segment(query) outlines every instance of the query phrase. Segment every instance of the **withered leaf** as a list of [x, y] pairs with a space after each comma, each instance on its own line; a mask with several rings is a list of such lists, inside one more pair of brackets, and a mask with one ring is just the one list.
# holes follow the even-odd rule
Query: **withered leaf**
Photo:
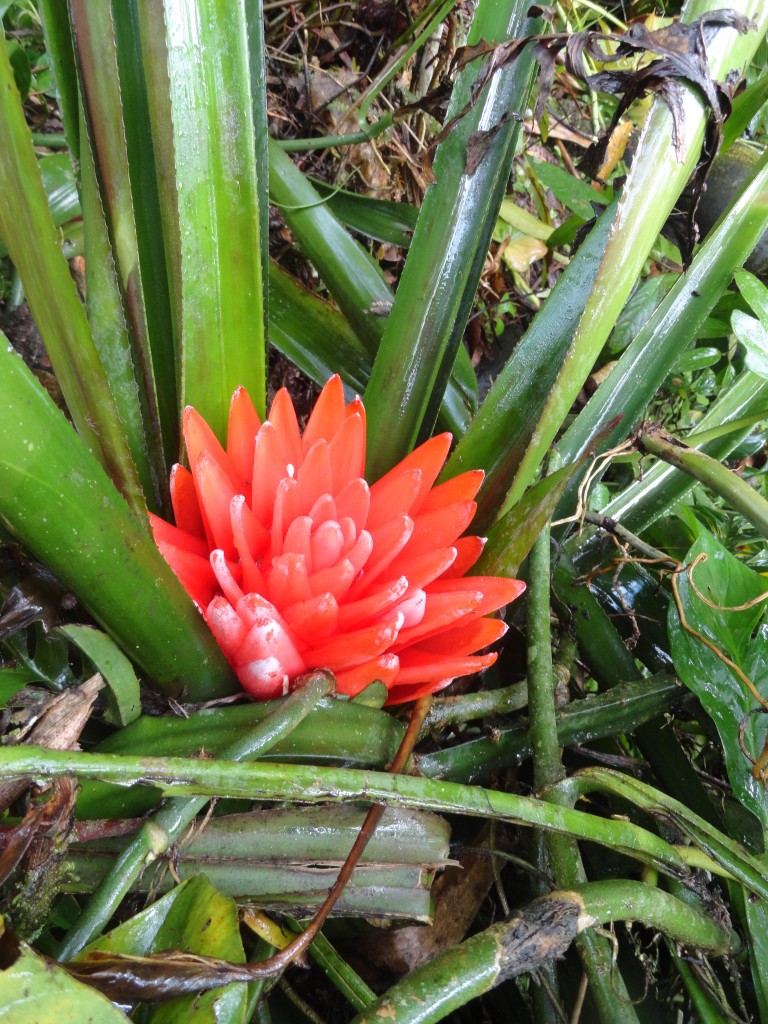
[[[633, 25], [625, 34], [606, 34], [589, 31], [573, 33], [556, 33], [512, 39], [493, 46], [484, 41], [459, 49], [454, 59], [454, 70], [459, 70], [478, 58], [488, 58], [472, 88], [469, 102], [443, 129], [436, 142], [441, 141], [469, 111], [493, 76], [513, 62], [530, 46], [539, 66], [539, 88], [534, 119], [540, 118], [554, 81], [557, 56], [563, 50], [566, 70], [589, 88], [621, 96], [615, 114], [602, 139], [587, 152], [581, 168], [591, 174], [601, 164], [604, 148], [614, 128], [634, 100], [649, 92], [659, 92], [671, 109], [675, 126], [675, 147], [680, 159], [682, 142], [682, 107], [678, 81], [683, 79], [701, 92], [711, 113], [710, 136], [707, 141], [704, 163], [708, 166], [717, 148], [722, 123], [731, 108], [727, 88], [712, 80], [706, 56], [706, 43], [716, 29], [728, 26], [743, 33], [755, 26], [742, 15], [730, 8], [705, 14], [690, 24], [676, 23], [651, 32], [642, 24]], [[630, 56], [654, 55], [658, 58], [638, 68], [610, 68]], [[602, 66], [602, 70], [590, 74], [586, 69], [586, 57]], [[614, 54], [604, 53], [604, 43], [618, 44]]]

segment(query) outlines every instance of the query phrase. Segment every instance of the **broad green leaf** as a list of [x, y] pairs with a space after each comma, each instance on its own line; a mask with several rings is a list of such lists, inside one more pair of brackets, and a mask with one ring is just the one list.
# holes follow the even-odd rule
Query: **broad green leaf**
[[82, 127], [81, 136], [86, 142], [81, 155], [80, 170], [83, 211], [83, 240], [86, 265], [87, 307], [89, 323], [102, 364], [107, 373], [118, 414], [123, 425], [148, 507], [154, 512], [168, 515], [169, 498], [167, 474], [164, 470], [159, 429], [148, 433], [149, 418], [143, 390], [135, 374], [135, 362], [116, 268], [90, 148], [87, 142], [87, 131]]
[[735, 279], [741, 293], [763, 324], [768, 328], [768, 289], [762, 281], [749, 272], [743, 269], [738, 269], [735, 274]]
[[339, 220], [349, 228], [376, 240], [408, 248], [410, 244], [418, 215], [418, 209], [409, 203], [378, 199], [333, 186], [316, 178], [310, 178], [311, 183], [320, 195], [326, 198], [327, 205]]
[[[508, 111], [525, 108], [530, 90], [532, 65], [530, 54], [524, 54], [518, 62], [495, 73], [492, 87], [485, 88], [437, 149], [434, 164], [435, 182], [428, 187], [390, 315], [387, 321], [365, 396], [369, 428], [377, 443], [368, 450], [367, 473], [372, 480], [384, 474], [434, 428], [441, 400], [460, 346], [506, 188], [520, 127]], [[529, 5], [521, 0], [481, 0], [474, 13], [468, 41], [472, 43], [481, 38], [491, 42], [535, 31], [538, 23], [527, 18]], [[478, 65], [473, 62], [457, 74], [447, 118], [458, 115], [470, 100], [472, 84], [478, 75]], [[468, 144], [475, 132], [474, 145], [487, 148], [476, 167], [467, 169]]]
[[265, 183], [258, 180], [247, 21], [244, 0], [167, 0], [162, 4], [138, 5], [142, 49], [146, 66], [149, 111], [160, 181], [161, 219], [169, 268], [175, 332], [181, 361], [181, 405], [193, 404], [220, 438], [224, 439], [231, 396], [239, 385], [246, 386], [261, 415], [265, 413], [265, 358], [263, 300], [266, 271], [263, 267], [259, 209]]
[[161, 218], [158, 178], [162, 170], [156, 165], [148, 107], [146, 66], [141, 46], [137, 0], [124, 0], [112, 5], [122, 111], [127, 153], [138, 260], [141, 273], [141, 284], [158, 415], [161, 423], [163, 453], [168, 466], [178, 458], [179, 447], [178, 384], [179, 365], [176, 354], [164, 235], [158, 228]]
[[108, 999], [88, 986], [76, 981], [63, 969], [45, 960], [27, 945], [6, 934], [1, 939], [4, 967], [0, 972], [0, 1023], [5, 1024], [40, 1024], [54, 1021], [59, 1024], [125, 1024], [129, 1019]]
[[[183, 883], [143, 912], [131, 918], [85, 948], [80, 960], [92, 952], [116, 953], [141, 957], [170, 949], [242, 963], [245, 959], [240, 937], [236, 907], [232, 900], [221, 895], [202, 875]], [[235, 984], [196, 996], [192, 995], [178, 998], [152, 1008], [146, 1019], [154, 1024], [170, 1024], [174, 1022], [194, 1024], [240, 1024], [245, 1004], [245, 985]]]
[[[125, 120], [118, 69], [116, 40], [111, 3], [90, 4], [83, 0], [70, 0], [71, 19], [80, 80], [84, 125], [81, 129], [81, 145], [90, 148], [89, 158], [82, 156], [84, 193], [86, 182], [86, 160], [91, 161], [99, 187], [98, 201], [92, 194], [86, 212], [89, 221], [97, 219], [103, 207], [109, 246], [105, 253], [106, 239], [93, 232], [90, 238], [98, 243], [96, 252], [89, 251], [89, 234], [86, 229], [86, 263], [113, 264], [113, 275], [116, 279], [125, 320], [122, 332], [129, 342], [130, 357], [123, 360], [134, 367], [138, 383], [137, 393], [143, 422], [144, 441], [151, 477], [155, 484], [153, 507], [161, 510], [168, 504], [163, 499], [168, 471], [163, 452], [161, 422], [148, 324], [130, 173]], [[111, 304], [116, 304], [112, 279], [99, 272], [96, 305], [106, 290]]]
[[131, 663], [108, 635], [90, 626], [74, 625], [60, 626], [58, 631], [74, 643], [93, 663], [103, 677], [107, 685], [107, 712], [104, 717], [107, 722], [116, 726], [126, 726], [140, 715], [141, 711], [139, 683]]
[[269, 340], [281, 352], [290, 359], [312, 380], [319, 386], [324, 385], [332, 374], [338, 372], [345, 384], [358, 394], [363, 393], [370, 374], [371, 358], [346, 319], [330, 304], [308, 289], [275, 262], [269, 261]]
[[28, 683], [38, 681], [37, 676], [31, 671], [22, 666], [17, 667], [4, 667], [0, 668], [0, 707], [4, 708], [10, 699]]
[[47, 52], [52, 69], [67, 142], [71, 154], [80, 154], [79, 130], [80, 124], [77, 77], [74, 59], [74, 52], [68, 6], [57, 0], [39, 0], [38, 6], [43, 29]]
[[751, 121], [768, 100], [768, 76], [763, 75], [733, 99], [731, 112], [724, 125], [721, 147], [721, 153], [726, 152], [743, 134]]
[[745, 347], [745, 364], [749, 370], [764, 379], [768, 379], [768, 330], [761, 321], [739, 310], [732, 312], [731, 323], [734, 332], [739, 342]]
[[675, 373], [690, 373], [699, 371], [715, 364], [723, 358], [723, 354], [718, 348], [703, 346], [684, 353], [676, 360], [671, 369]]
[[675, 669], [686, 686], [694, 692], [715, 724], [722, 743], [728, 776], [735, 795], [758, 819], [768, 829], [768, 797], [765, 786], [751, 774], [752, 765], [740, 746], [740, 735], [746, 750], [753, 759], [760, 758], [768, 733], [768, 723], [764, 714], [752, 713], [761, 706], [736, 671], [723, 658], [730, 659], [768, 701], [768, 623], [765, 599], [741, 610], [728, 610], [749, 603], [766, 594], [766, 579], [737, 560], [705, 529], [701, 527], [698, 538], [686, 556], [685, 565], [689, 567], [701, 555], [707, 556], [695, 568], [678, 574], [678, 584], [683, 614], [690, 629], [706, 638], [725, 658], [720, 657], [697, 636], [685, 629], [674, 605], [670, 607], [668, 626]]
[[553, 232], [552, 226], [544, 222], [510, 199], [506, 199], [500, 204], [499, 217], [504, 223], [533, 238], [546, 242]]
[[0, 519], [32, 555], [48, 566], [93, 616], [163, 691], [178, 694], [185, 686], [190, 699], [207, 699], [232, 692], [236, 687], [232, 673], [209, 630], [155, 546], [146, 527], [138, 521], [42, 387], [3, 339], [0, 355]]
[[106, 469], [133, 509], [139, 512], [144, 506], [144, 500], [133, 462], [108, 383], [51, 218], [38, 164], [4, 47], [0, 47], [0, 176], [4, 184], [0, 192], [0, 234], [20, 275], [28, 302], [44, 342], [70, 413], [84, 442]]
[[593, 203], [603, 206], [607, 204], [607, 197], [603, 193], [591, 188], [589, 184], [571, 174], [559, 166], [545, 161], [532, 159], [530, 162], [538, 179], [545, 187], [550, 189], [557, 199], [575, 214], [587, 221], [594, 217]]

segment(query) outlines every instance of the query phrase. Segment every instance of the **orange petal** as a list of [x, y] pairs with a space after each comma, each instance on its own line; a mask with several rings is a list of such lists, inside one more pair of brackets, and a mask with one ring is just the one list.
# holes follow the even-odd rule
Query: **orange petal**
[[469, 576], [461, 579], [442, 579], [435, 581], [431, 588], [432, 592], [446, 595], [461, 593], [465, 589], [478, 590], [482, 593], [479, 614], [483, 615], [496, 610], [513, 601], [525, 591], [526, 586], [523, 581], [511, 578], [487, 576]]
[[[309, 599], [316, 595], [310, 587], [305, 556], [301, 554], [286, 552], [274, 560], [267, 578], [269, 596], [273, 604], [278, 608], [286, 607]], [[318, 593], [324, 592], [320, 589]]]
[[176, 526], [183, 531], [201, 538], [205, 538], [205, 529], [192, 474], [183, 466], [177, 464], [172, 467], [170, 478], [170, 488], [172, 504]]
[[296, 474], [304, 459], [300, 431], [292, 400], [287, 388], [282, 388], [277, 392], [270, 409], [269, 420], [275, 427], [283, 447], [283, 453], [286, 464], [293, 465]]
[[187, 551], [207, 560], [209, 552], [208, 545], [205, 540], [186, 532], [171, 525], [152, 513], [148, 514], [155, 542], [159, 546], [163, 544]]
[[387, 576], [406, 575], [412, 588], [418, 588], [425, 587], [441, 577], [448, 568], [452, 566], [455, 556], [455, 548], [449, 547], [426, 552], [414, 558], [408, 558], [407, 551], [393, 561], [388, 570]]
[[352, 481], [363, 476], [365, 465], [365, 428], [362, 418], [358, 415], [348, 416], [330, 443], [330, 456], [333, 486], [333, 493], [336, 493]]
[[425, 513], [459, 501], [470, 501], [474, 499], [484, 479], [484, 470], [473, 470], [461, 474], [443, 483], [432, 488], [425, 496], [418, 509], [419, 513]]
[[240, 576], [240, 567], [233, 564], [229, 564], [226, 559], [224, 553], [221, 549], [216, 549], [210, 553], [210, 563], [220, 587], [226, 599], [234, 606], [243, 598], [243, 592], [236, 579], [234, 569]]
[[[407, 684], [446, 683], [457, 677], [474, 673], [485, 669], [496, 661], [498, 655], [494, 652], [486, 655], [461, 657], [455, 656], [440, 656], [417, 650], [400, 651], [400, 671], [395, 685], [392, 690], [389, 702], [414, 699], [410, 696], [403, 696], [401, 689]], [[424, 692], [433, 692], [433, 688]]]
[[401, 630], [395, 649], [399, 652], [417, 641], [452, 627], [467, 616], [477, 617], [483, 596], [480, 590], [443, 594], [435, 594], [428, 591], [424, 616], [417, 626]]
[[397, 515], [381, 527], [371, 530], [372, 552], [364, 568], [363, 575], [355, 586], [351, 599], [362, 597], [368, 586], [386, 571], [407, 543], [413, 531], [413, 521], [406, 515]]
[[232, 500], [230, 510], [234, 544], [238, 554], [243, 574], [243, 588], [246, 592], [253, 591], [265, 592], [266, 584], [257, 562], [269, 541], [269, 533], [255, 518], [249, 508], [243, 495], [236, 495]]
[[286, 532], [283, 547], [284, 552], [300, 554], [305, 558], [307, 566], [311, 563], [311, 536], [313, 521], [309, 516], [298, 516], [291, 523]]
[[358, 533], [367, 526], [370, 504], [370, 490], [365, 480], [361, 478], [350, 481], [335, 497], [336, 514], [339, 520], [346, 517], [351, 518], [354, 522]]
[[441, 655], [464, 656], [470, 655], [491, 645], [504, 636], [508, 628], [504, 621], [498, 618], [482, 617], [464, 625], [459, 626], [424, 640], [410, 649]]
[[292, 677], [304, 671], [306, 667], [289, 633], [283, 626], [265, 613], [251, 628], [238, 650], [234, 658], [236, 670], [250, 662], [256, 662], [275, 657], [280, 663], [285, 674]]
[[470, 535], [458, 539], [453, 543], [457, 553], [455, 561], [445, 573], [443, 578], [455, 578], [464, 576], [467, 572], [478, 560], [488, 539]]
[[382, 483], [389, 475], [405, 470], [420, 469], [421, 479], [419, 491], [412, 507], [414, 511], [418, 511], [421, 503], [433, 485], [447, 457], [452, 439], [451, 433], [444, 433], [431, 438], [413, 451], [377, 483]]
[[217, 592], [219, 588], [208, 558], [204, 558], [185, 550], [159, 542], [158, 547], [164, 558], [179, 580], [191, 599], [204, 610]]
[[290, 526], [299, 516], [300, 503], [298, 483], [295, 479], [286, 477], [279, 484], [276, 491], [272, 521], [270, 544], [270, 558], [273, 559], [282, 553], [285, 549], [285, 536]]
[[368, 528], [373, 529], [383, 526], [396, 515], [409, 513], [420, 491], [421, 485], [421, 471], [416, 468], [408, 468], [401, 465], [392, 470], [370, 488], [370, 509], [367, 521]]
[[211, 601], [206, 611], [206, 621], [218, 643], [229, 660], [233, 660], [236, 653], [240, 648], [248, 633], [248, 626], [240, 617], [232, 606], [224, 597], [218, 596]]
[[360, 600], [347, 603], [341, 606], [339, 614], [339, 629], [344, 631], [361, 626], [370, 624], [373, 619], [378, 619], [389, 610], [407, 593], [409, 586], [408, 579], [402, 575], [400, 578]]
[[303, 435], [303, 450], [306, 455], [320, 438], [330, 442], [336, 432], [341, 426], [345, 418], [345, 402], [342, 382], [338, 375], [334, 375], [324, 386], [312, 412]]
[[354, 697], [374, 681], [382, 681], [388, 688], [396, 677], [399, 669], [399, 659], [394, 655], [386, 654], [377, 658], [336, 674], [337, 692], [348, 696]]
[[310, 515], [313, 507], [320, 497], [333, 494], [333, 485], [330, 454], [330, 449], [328, 443], [322, 439], [317, 441], [307, 453], [304, 461], [298, 473], [298, 501], [301, 513]]
[[210, 537], [211, 546], [223, 549], [228, 559], [235, 559], [236, 553], [233, 538], [230, 509], [232, 500], [239, 492], [232, 487], [231, 481], [218, 462], [207, 452], [202, 452], [193, 463], [192, 470], [200, 501], [204, 522]]
[[385, 652], [395, 640], [402, 617], [397, 616], [387, 621], [380, 622], [355, 632], [339, 635], [305, 653], [305, 660], [310, 668], [328, 667], [335, 672], [354, 667]]
[[182, 415], [182, 429], [187, 448], [188, 460], [194, 475], [194, 464], [204, 451], [219, 464], [221, 469], [229, 479], [234, 492], [243, 492], [245, 488], [245, 481], [236, 470], [214, 433], [199, 413], [192, 406], [187, 406]]
[[326, 593], [283, 609], [282, 614], [297, 640], [297, 645], [301, 650], [306, 645], [326, 637], [337, 629], [339, 618], [339, 606], [332, 594]]
[[309, 574], [309, 584], [312, 594], [316, 596], [325, 592], [331, 592], [340, 603], [345, 598], [354, 579], [357, 574], [354, 564], [347, 558], [343, 558], [333, 566]]
[[227, 454], [232, 464], [248, 486], [252, 483], [255, 438], [261, 426], [261, 421], [245, 388], [239, 386], [235, 391], [230, 405], [227, 440]]
[[321, 524], [313, 533], [310, 540], [311, 554], [310, 572], [322, 570], [336, 565], [340, 558], [344, 547], [344, 535], [338, 523], [332, 520]]
[[275, 427], [267, 420], [259, 430], [255, 441], [251, 507], [258, 520], [266, 527], [271, 526], [277, 489], [282, 479], [292, 476], [287, 469], [280, 440]]
[[475, 501], [453, 503], [432, 511], [415, 516], [413, 534], [401, 558], [406, 559], [440, 547], [453, 546], [454, 542], [470, 523], [476, 510]]

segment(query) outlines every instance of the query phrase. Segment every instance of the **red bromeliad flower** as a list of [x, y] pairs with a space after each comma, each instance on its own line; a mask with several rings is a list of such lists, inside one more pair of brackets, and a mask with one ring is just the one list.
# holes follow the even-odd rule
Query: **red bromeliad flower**
[[226, 452], [203, 419], [191, 406], [184, 411], [183, 430], [191, 471], [177, 464], [170, 475], [175, 527], [154, 516], [151, 522], [159, 549], [203, 615], [246, 691], [258, 700], [285, 695], [293, 679], [312, 668], [332, 669], [340, 693], [354, 695], [375, 679], [383, 680], [389, 690], [388, 704], [407, 701], [444, 687], [455, 677], [485, 669], [495, 661], [497, 654], [475, 655], [507, 632], [502, 620], [487, 616], [522, 593], [525, 584], [514, 579], [464, 576], [480, 555], [484, 540], [462, 535], [473, 517], [483, 471], [468, 471], [438, 486], [432, 486], [449, 452], [450, 433], [429, 439], [371, 487], [365, 482], [365, 411], [359, 397], [346, 406], [339, 376], [326, 383], [302, 436], [290, 396], [284, 388], [276, 395], [267, 421], [262, 424], [246, 391], [238, 388], [231, 403]]

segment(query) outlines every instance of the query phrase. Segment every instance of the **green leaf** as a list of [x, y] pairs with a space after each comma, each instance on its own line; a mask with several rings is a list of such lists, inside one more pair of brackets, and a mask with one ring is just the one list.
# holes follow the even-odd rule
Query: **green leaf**
[[544, 526], [551, 517], [569, 481], [580, 465], [576, 463], [556, 471], [534, 485], [490, 530], [486, 547], [473, 573], [514, 577]]
[[108, 688], [107, 695], [107, 712], [104, 717], [108, 723], [117, 726], [126, 726], [140, 715], [141, 711], [139, 682], [130, 662], [108, 635], [90, 626], [74, 625], [59, 626], [58, 631], [75, 644], [92, 662], [104, 678]]
[[576, 177], [557, 165], [541, 160], [531, 159], [530, 162], [540, 182], [553, 193], [558, 200], [575, 214], [587, 221], [593, 220], [595, 213], [592, 204], [606, 205], [607, 197], [602, 193], [592, 188], [584, 181]]
[[731, 325], [738, 340], [745, 348], [745, 365], [751, 371], [764, 379], [768, 379], [768, 329], [761, 321], [739, 310], [734, 310], [731, 317]]
[[474, 524], [481, 531], [489, 528], [500, 506], [512, 475], [531, 440], [537, 420], [550, 392], [591, 289], [600, 259], [611, 230], [615, 206], [611, 205], [597, 222], [559, 279], [549, 298], [535, 318], [497, 378], [469, 428], [450, 457], [441, 477], [447, 479], [469, 469], [485, 469], [486, 477], [478, 498], [478, 510]]
[[[614, 446], [630, 434], [678, 358], [701, 334], [703, 324], [729, 285], [734, 269], [743, 262], [768, 226], [768, 154], [756, 168], [754, 176], [745, 186], [700, 248], [687, 272], [680, 276], [638, 332], [613, 369], [558, 443], [558, 452], [569, 463], [590, 445], [603, 424], [615, 416], [622, 416], [619, 425], [600, 443], [599, 452]], [[567, 491], [558, 514], [565, 516], [572, 513], [575, 503], [575, 487], [581, 473]]]
[[28, 57], [24, 49], [16, 41], [5, 39], [5, 46], [6, 52], [14, 74], [15, 83], [22, 100], [26, 102], [32, 82], [32, 75]]
[[0, 176], [4, 184], [0, 192], [0, 232], [22, 281], [29, 305], [44, 342], [70, 413], [86, 445], [107, 470], [120, 491], [137, 511], [144, 508], [144, 499], [134, 465], [107, 380], [51, 218], [37, 160], [4, 48], [0, 46]]
[[[678, 584], [682, 610], [689, 627], [704, 637], [749, 678], [764, 699], [768, 699], [768, 624], [765, 601], [760, 601], [743, 610], [728, 610], [748, 603], [766, 593], [766, 579], [741, 563], [702, 527], [698, 538], [687, 554], [684, 565], [689, 566], [701, 555], [707, 556], [692, 569], [678, 575]], [[683, 681], [696, 695], [716, 726], [723, 746], [727, 773], [735, 795], [759, 820], [764, 828], [768, 827], [768, 796], [765, 788], [751, 773], [752, 765], [740, 748], [740, 732], [746, 749], [754, 760], [760, 757], [768, 732], [768, 720], [765, 715], [751, 713], [760, 706], [737, 672], [698, 637], [685, 629], [674, 605], [670, 609], [668, 624], [675, 670]]]
[[59, 1024], [122, 1024], [126, 1024], [128, 1018], [108, 999], [88, 986], [73, 979], [66, 971], [35, 953], [27, 944], [16, 940], [7, 932], [0, 941], [5, 967], [0, 972], [0, 1023], [5, 1024], [39, 1024], [46, 1021], [55, 1021]]
[[734, 277], [741, 293], [765, 327], [768, 328], [768, 289], [759, 279], [749, 272], [743, 269], [738, 269], [735, 273]]
[[263, 303], [265, 270], [262, 266], [259, 205], [265, 183], [258, 179], [247, 22], [244, 0], [169, 0], [163, 5], [138, 5], [142, 48], [147, 69], [148, 105], [160, 181], [161, 220], [169, 266], [175, 330], [181, 361], [181, 405], [193, 404], [223, 441], [232, 394], [239, 385], [246, 386], [261, 416], [265, 414], [265, 357]]
[[81, 600], [82, 604], [163, 691], [178, 694], [185, 686], [191, 699], [206, 699], [235, 690], [234, 676], [206, 625], [153, 543], [146, 525], [140, 523], [19, 356], [3, 342], [0, 351], [0, 521]]
[[[419, 215], [413, 239], [365, 395], [370, 430], [377, 443], [368, 450], [367, 472], [371, 480], [384, 474], [433, 429], [442, 397], [460, 346], [505, 191], [516, 148], [519, 125], [508, 111], [525, 108], [531, 85], [532, 56], [527, 52], [514, 65], [498, 70], [492, 88], [484, 89], [438, 147], [434, 163], [435, 182], [428, 187]], [[492, 42], [535, 31], [538, 23], [528, 19], [528, 4], [521, 0], [500, 4], [493, 0], [481, 0], [475, 11], [469, 36], [470, 44], [481, 38]], [[447, 117], [458, 115], [469, 102], [479, 67], [473, 62], [457, 75]], [[466, 166], [470, 140], [483, 155], [471, 170]]]
[[[709, 114], [698, 94], [686, 87], [683, 91], [679, 116], [685, 120], [685, 141], [678, 152], [672, 113], [660, 95], [655, 97], [618, 202], [615, 225], [607, 243], [589, 295], [584, 306], [572, 340], [540, 416], [536, 418], [531, 441], [516, 470], [502, 512], [511, 507], [536, 476], [546, 452], [562, 426], [637, 279], [663, 225], [699, 159]], [[721, 81], [751, 58], [768, 24], [768, 7], [757, 0], [743, 0], [739, 12], [755, 19], [756, 26], [745, 33], [718, 32], [707, 51], [712, 77]], [[686, 3], [683, 15], [685, 21], [715, 7], [714, 1]]]
[[[237, 910], [233, 901], [221, 895], [202, 875], [183, 883], [147, 910], [133, 917], [87, 947], [80, 959], [95, 951], [141, 956], [170, 949], [242, 963], [245, 959], [239, 932]], [[237, 983], [202, 994], [184, 996], [152, 1008], [145, 1020], [156, 1024], [240, 1024], [245, 1006], [245, 985]]]

